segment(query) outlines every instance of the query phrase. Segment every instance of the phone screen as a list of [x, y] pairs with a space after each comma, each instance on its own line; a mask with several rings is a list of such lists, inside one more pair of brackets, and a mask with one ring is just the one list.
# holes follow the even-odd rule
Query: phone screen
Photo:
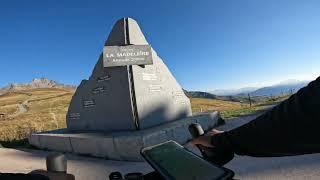
[[184, 147], [173, 141], [169, 141], [164, 143], [157, 145], [145, 148], [142, 150], [142, 154], [153, 167], [160, 173], [164, 176], [170, 179], [198, 180], [212, 180], [219, 179], [225, 177], [228, 173], [224, 168], [217, 167], [185, 149]]

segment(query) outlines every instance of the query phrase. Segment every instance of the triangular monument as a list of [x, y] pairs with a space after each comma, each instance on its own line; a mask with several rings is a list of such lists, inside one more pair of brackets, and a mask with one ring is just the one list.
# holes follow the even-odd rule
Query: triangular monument
[[[147, 42], [136, 21], [130, 18], [122, 18], [116, 22], [105, 44], [104, 53], [101, 54], [98, 61], [95, 66], [89, 80], [83, 80], [77, 89], [71, 101], [67, 116], [67, 127], [71, 130], [88, 130], [103, 131], [134, 130], [143, 129], [186, 117], [191, 115], [190, 101], [185, 95], [181, 87], [162, 60], [152, 48], [148, 49], [149, 43]], [[139, 60], [138, 58], [125, 62], [121, 61], [119, 66], [119, 60], [114, 62], [104, 60], [111, 55], [111, 58], [124, 57], [128, 58], [137, 57], [139, 51], [142, 56], [144, 52], [148, 55]], [[144, 58], [149, 58], [149, 62], [143, 64]], [[119, 45], [126, 49], [118, 49]]]
[[136, 21], [130, 18], [122, 18], [116, 22], [107, 40], [100, 56], [89, 79], [81, 82], [72, 98], [66, 117], [68, 128], [32, 134], [29, 138], [29, 143], [39, 148], [72, 153], [89, 155], [111, 159], [137, 161], [143, 160], [140, 154], [141, 148], [166, 141], [173, 140], [183, 145], [192, 138], [188, 131], [188, 126], [192, 123], [200, 123], [205, 130], [216, 126], [219, 122], [219, 114], [215, 112], [192, 116], [190, 102], [180, 86], [162, 60], [147, 42]]

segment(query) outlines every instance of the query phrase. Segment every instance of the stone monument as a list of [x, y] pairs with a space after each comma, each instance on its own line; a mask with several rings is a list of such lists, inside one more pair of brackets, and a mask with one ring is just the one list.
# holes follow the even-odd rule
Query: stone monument
[[217, 112], [192, 116], [190, 101], [163, 61], [147, 42], [136, 21], [130, 18], [122, 18], [116, 22], [105, 44], [102, 52], [88, 80], [82, 80], [72, 99], [66, 116], [67, 128], [41, 133], [32, 134], [29, 138], [30, 143], [38, 148], [96, 156], [120, 160], [141, 160], [139, 152], [142, 147], [163, 142], [167, 140], [174, 140], [182, 144], [186, 143], [191, 138], [188, 132], [188, 124], [198, 121], [206, 130], [218, 124], [219, 116]]
[[157, 54], [148, 44], [136, 21], [130, 18], [123, 18], [115, 24], [105, 44], [103, 52], [94, 68], [91, 77], [87, 80], [82, 81], [72, 99], [67, 116], [67, 124], [69, 129], [74, 130], [95, 130], [102, 131], [134, 130], [147, 128], [186, 117], [191, 115], [190, 101], [185, 95], [182, 89], [160, 57]]

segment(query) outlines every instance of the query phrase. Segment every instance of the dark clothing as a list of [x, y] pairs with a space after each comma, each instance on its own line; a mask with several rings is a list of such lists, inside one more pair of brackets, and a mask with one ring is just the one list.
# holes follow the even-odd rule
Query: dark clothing
[[320, 153], [320, 77], [308, 84], [308, 86], [301, 89], [295, 94], [271, 110], [248, 123], [232, 130], [213, 136], [212, 143], [215, 147], [226, 153], [235, 153], [239, 155], [246, 155], [260, 157], [285, 156], [314, 153]]
[[0, 179], [3, 180], [51, 180], [47, 177], [39, 174], [27, 174], [15, 173], [17, 174], [11, 173], [0, 173]]

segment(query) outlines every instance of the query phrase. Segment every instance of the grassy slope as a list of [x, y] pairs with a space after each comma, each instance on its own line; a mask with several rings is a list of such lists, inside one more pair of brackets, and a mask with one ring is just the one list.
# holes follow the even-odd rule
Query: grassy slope
[[[4, 118], [0, 118], [0, 141], [11, 141], [17, 139], [22, 139], [26, 137], [29, 133], [43, 131], [65, 127], [65, 116], [70, 100], [72, 96], [73, 92], [68, 90], [51, 88], [49, 89], [37, 89], [7, 94], [0, 96], [0, 113], [4, 113], [6, 114]], [[17, 116], [13, 115], [18, 111], [18, 104], [23, 102], [27, 100], [28, 102], [26, 106], [27, 112], [19, 114]]]
[[271, 105], [276, 104], [290, 97], [290, 95], [285, 96], [268, 98], [270, 97], [255, 97], [253, 98], [259, 99], [258, 103], [253, 103], [251, 107], [250, 106], [248, 102], [243, 102], [243, 103], [231, 101], [214, 99], [192, 98], [191, 97], [192, 111], [195, 112], [201, 112], [220, 111], [222, 118], [226, 119], [234, 117], [237, 117], [254, 113], [258, 112], [264, 109], [268, 106]]
[[248, 114], [253, 113], [265, 107], [263, 106], [254, 106], [250, 108], [249, 104], [229, 101], [219, 100], [206, 99], [198, 98], [193, 98], [191, 99], [192, 107], [192, 111], [195, 112], [203, 112], [220, 111], [222, 118], [227, 119], [225, 118], [237, 117], [239, 116]]
[[[0, 113], [6, 114], [5, 117], [0, 118], [0, 145], [9, 142], [14, 144], [16, 140], [20, 140], [26, 138], [31, 133], [44, 131], [66, 127], [65, 117], [69, 103], [74, 92], [70, 90], [50, 88], [46, 89], [36, 89], [0, 95]], [[263, 103], [257, 104], [250, 108], [247, 103], [242, 103], [215, 99], [191, 98], [192, 109], [194, 113], [201, 112], [220, 111], [223, 118], [227, 118], [234, 117], [255, 112], [260, 109], [264, 108], [265, 106], [283, 99], [270, 100]], [[22, 103], [26, 103], [27, 112], [16, 114], [19, 110], [18, 104]]]
[[217, 111], [223, 111], [233, 109], [238, 109], [244, 107], [242, 106], [245, 106], [238, 102], [227, 101], [221, 100], [212, 99], [196, 98], [191, 98], [192, 110], [194, 112], [207, 112], [219, 110]]

